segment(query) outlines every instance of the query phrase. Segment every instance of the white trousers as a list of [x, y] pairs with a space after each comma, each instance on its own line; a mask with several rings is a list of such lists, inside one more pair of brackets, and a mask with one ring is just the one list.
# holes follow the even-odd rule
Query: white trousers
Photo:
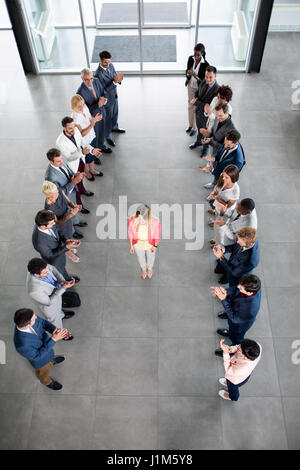
[[[191, 127], [195, 130], [197, 130], [196, 122], [194, 105], [188, 103], [188, 111], [189, 127]], [[190, 87], [190, 83], [189, 82], [187, 86], [188, 96], [188, 101], [189, 101], [194, 98], [196, 90], [195, 89]]]
[[152, 270], [154, 264], [155, 258], [155, 252], [152, 252], [151, 249], [147, 250], [139, 249], [141, 248], [134, 247], [135, 252], [137, 255], [138, 261], [140, 265], [141, 269], [145, 271], [147, 269]]

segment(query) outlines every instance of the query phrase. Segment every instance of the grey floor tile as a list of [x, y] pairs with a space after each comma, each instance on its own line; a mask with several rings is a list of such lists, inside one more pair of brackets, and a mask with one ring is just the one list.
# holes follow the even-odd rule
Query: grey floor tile
[[208, 274], [209, 258], [210, 253], [202, 251], [186, 251], [183, 245], [179, 243], [168, 243], [168, 244], [160, 247], [159, 258], [159, 275], [160, 285], [165, 286], [174, 286], [187, 287], [203, 285], [208, 287], [211, 285], [210, 274]]
[[[89, 396], [71, 395], [67, 396], [59, 395], [51, 396], [47, 395], [37, 395], [35, 401], [30, 431], [28, 435], [28, 450], [61, 450], [65, 449], [74, 450], [82, 450], [91, 448], [92, 442], [95, 407], [95, 397]], [[60, 392], [53, 392], [57, 394]]]
[[0, 286], [0, 309], [1, 313], [0, 320], [0, 329], [1, 335], [12, 335], [14, 330], [14, 312], [20, 308], [32, 308], [36, 313], [37, 311], [34, 302], [31, 300], [26, 291], [25, 284], [24, 280], [24, 285], [16, 287], [17, 286]]
[[196, 450], [223, 449], [222, 425], [221, 421], [220, 404], [218, 397], [207, 397], [203, 398], [195, 397], [159, 397], [159, 422], [158, 431], [159, 449], [166, 449], [175, 450], [179, 449]]
[[205, 287], [161, 287], [159, 290], [159, 337], [208, 337], [213, 335], [214, 325], [212, 311], [212, 301], [209, 290]]
[[286, 153], [287, 143], [285, 139], [280, 136], [272, 135], [257, 135], [255, 139], [251, 139], [245, 134], [242, 138], [242, 143], [245, 153], [247, 165], [243, 170], [244, 173], [249, 168], [281, 168], [283, 169], [287, 167], [287, 157]]
[[282, 397], [300, 397], [300, 344], [299, 337], [295, 337], [293, 338], [274, 338], [274, 346], [276, 358], [279, 381]]
[[149, 203], [158, 202], [158, 170], [154, 169], [149, 169], [146, 171], [142, 169], [124, 169], [116, 172], [115, 177], [113, 200], [114, 202], [118, 201], [119, 195], [127, 195], [128, 200]]
[[217, 378], [217, 359], [214, 354], [215, 346], [215, 338], [209, 338], [193, 339], [187, 338], [160, 338], [159, 343], [159, 395], [184, 396], [195, 396], [208, 397], [213, 396], [217, 390], [216, 376]]
[[108, 246], [102, 240], [94, 243], [88, 242], [82, 243], [78, 250], [78, 254], [80, 257], [80, 263], [76, 264], [69, 260], [67, 260], [67, 270], [71, 276], [71, 274], [75, 274], [81, 278], [81, 286], [85, 286], [89, 287], [96, 286], [104, 286], [106, 281], [107, 257]]
[[[92, 395], [96, 394], [97, 381], [98, 377], [98, 368], [100, 344], [100, 338], [86, 337], [77, 336], [71, 342], [60, 341], [55, 348], [55, 355], [61, 355], [65, 357], [65, 361], [61, 364], [55, 365], [51, 368], [50, 377], [62, 384], [64, 388], [59, 394], [62, 395]], [[54, 392], [41, 384], [39, 384], [38, 393], [50, 395], [52, 396]], [[65, 322], [64, 326], [69, 328], [69, 323]]]
[[287, 450], [287, 441], [282, 406], [281, 398], [258, 397], [254, 398], [244, 397], [237, 402], [231, 402], [222, 400], [222, 416], [223, 430], [224, 448], [228, 450]]
[[107, 277], [107, 286], [140, 286], [138, 287], [158, 285], [158, 267], [159, 261], [158, 259], [161, 255], [161, 249], [157, 252], [155, 262], [153, 268], [153, 276], [150, 281], [147, 277], [144, 281], [141, 276], [141, 269], [138, 263], [136, 253], [130, 254], [129, 249], [129, 243], [125, 241], [121, 241], [123, 242], [109, 243]]
[[105, 290], [103, 323], [102, 330], [102, 336], [107, 337], [157, 337], [158, 297], [158, 287], [107, 287]]
[[284, 287], [279, 287], [275, 288], [269, 287], [267, 290], [267, 295], [269, 307], [271, 313], [270, 318], [273, 336], [278, 337], [291, 338], [300, 337], [299, 312], [300, 292], [300, 288]]
[[298, 255], [299, 251], [298, 244], [288, 243], [263, 243], [261, 246], [261, 252], [263, 267], [265, 282], [267, 287], [300, 287], [300, 276]]
[[97, 397], [96, 402], [95, 427], [93, 446], [94, 449], [103, 450], [115, 449], [120, 450], [157, 449], [157, 400], [153, 397], [124, 397]]
[[[34, 257], [39, 257], [39, 255], [34, 249], [30, 240], [27, 239], [22, 242], [23, 243], [17, 242], [6, 244], [8, 247], [7, 252], [3, 258], [1, 258], [5, 260], [2, 266], [2, 285], [19, 285], [24, 286], [26, 278], [27, 272], [27, 265], [29, 260]], [[3, 248], [4, 243], [0, 244], [0, 249]]]
[[26, 450], [28, 441], [28, 434], [31, 422], [33, 409], [34, 396], [25, 392], [25, 391], [21, 394], [15, 395], [14, 393], [8, 394], [0, 394], [0, 420], [1, 424], [0, 429], [0, 450]]
[[159, 172], [159, 201], [162, 202], [172, 203], [175, 201], [181, 203], [201, 203], [207, 196], [207, 190], [202, 186], [207, 182], [208, 178], [204, 178], [203, 176], [197, 168], [197, 162], [194, 167], [190, 169], [161, 169]]
[[294, 398], [283, 398], [283, 407], [287, 432], [288, 448], [290, 450], [300, 450], [300, 398]]
[[16, 227], [16, 213], [18, 209], [18, 208], [17, 204], [1, 204], [0, 207], [0, 218], [1, 222], [0, 231], [0, 241], [10, 241], [12, 234], [14, 231]]
[[[300, 238], [300, 229], [298, 221], [300, 214], [300, 204], [292, 204], [288, 205], [284, 204], [258, 204], [257, 211], [259, 223], [259, 227], [258, 229], [261, 240], [266, 243], [275, 242], [299, 242]], [[279, 219], [281, 223], [278, 223]]]
[[120, 338], [116, 339], [112, 338], [104, 338], [101, 340], [100, 353], [98, 389], [98, 394], [103, 395], [145, 395], [152, 396], [157, 394], [157, 379], [158, 375], [157, 370], [157, 339], [135, 338]]

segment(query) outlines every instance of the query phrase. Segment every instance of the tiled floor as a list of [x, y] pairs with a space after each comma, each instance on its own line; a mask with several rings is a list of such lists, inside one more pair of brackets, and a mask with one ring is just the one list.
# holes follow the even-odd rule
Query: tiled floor
[[117, 146], [112, 155], [103, 157], [104, 178], [89, 185], [96, 195], [87, 201], [92, 213], [85, 217], [90, 226], [83, 231], [86, 236], [80, 248], [81, 264], [67, 267], [82, 278], [78, 290], [82, 298], [82, 305], [68, 324], [75, 336], [74, 342], [57, 345], [56, 351], [65, 355], [67, 361], [53, 369], [53, 375], [65, 385], [62, 392], [54, 392], [45, 388], [36, 380], [29, 364], [15, 352], [12, 342], [14, 313], [17, 308], [31, 306], [24, 287], [27, 261], [35, 254], [30, 239], [34, 215], [42, 205], [41, 184], [47, 163], [45, 153], [53, 145], [60, 130], [60, 118], [70, 113], [69, 102], [80, 80], [75, 76], [24, 77], [10, 32], [1, 32], [0, 39], [5, 45], [8, 57], [0, 63], [1, 79], [7, 89], [7, 103], [1, 105], [0, 148], [1, 153], [0, 250], [0, 339], [6, 342], [7, 364], [0, 366], [0, 448], [8, 449], [300, 449], [300, 364], [292, 363], [292, 353], [296, 359], [295, 340], [299, 340], [300, 258], [299, 225], [300, 199], [299, 113], [291, 111], [292, 81], [300, 78], [298, 55], [300, 34], [272, 34], [268, 39], [262, 71], [259, 75], [230, 74], [219, 76], [219, 82], [231, 84], [234, 92], [233, 117], [242, 133], [247, 162], [241, 177], [242, 196], [254, 197], [258, 206], [262, 259], [257, 272], [263, 280], [263, 298], [261, 311], [249, 335], [263, 344], [263, 357], [250, 382], [242, 390], [239, 403], [224, 402], [218, 396], [218, 377], [224, 374], [222, 362], [212, 354], [219, 341], [214, 330], [223, 323], [215, 317], [220, 305], [210, 295], [210, 287], [217, 279], [213, 272], [213, 259], [207, 243], [210, 232], [205, 224], [205, 245], [200, 251], [185, 251], [184, 240], [163, 240], [159, 251], [152, 281], [140, 279], [136, 258], [129, 254], [127, 240], [98, 240], [95, 230], [100, 219], [96, 212], [99, 203], [114, 203], [118, 214], [125, 208], [118, 205], [119, 195], [128, 195], [128, 206], [139, 201], [164, 203], [204, 203], [206, 193], [202, 186], [208, 179], [197, 171], [198, 153], [187, 148], [191, 140], [186, 135], [186, 94], [183, 77], [132, 77], [125, 80], [120, 91], [120, 125], [126, 127], [128, 133], [116, 137]]

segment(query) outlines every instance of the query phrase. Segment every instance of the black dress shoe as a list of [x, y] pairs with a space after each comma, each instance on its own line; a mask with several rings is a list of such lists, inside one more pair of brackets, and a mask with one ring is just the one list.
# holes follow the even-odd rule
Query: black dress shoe
[[91, 191], [85, 191], [87, 192], [83, 193], [83, 195], [89, 197], [94, 196], [94, 193]]
[[65, 359], [65, 357], [63, 356], [57, 356], [53, 358], [54, 362], [54, 366], [56, 364], [58, 364], [64, 361]]
[[73, 275], [72, 277], [75, 281], [75, 283], [76, 283], [80, 282], [80, 278], [77, 276]]
[[89, 181], [94, 181], [95, 180], [94, 175], [90, 178], [86, 178], [88, 182]]
[[224, 274], [226, 271], [225, 270], [219, 261], [220, 260], [217, 260], [217, 264], [215, 269], [214, 272], [214, 273], [219, 274]]
[[102, 177], [104, 175], [103, 172], [100, 171], [99, 173], [94, 175], [96, 177]]
[[79, 221], [79, 223], [78, 224], [74, 224], [74, 226], [84, 227], [88, 226], [88, 223], [84, 221]]
[[112, 149], [110, 148], [106, 148], [108, 147], [101, 149], [101, 153], [112, 153]]
[[223, 357], [223, 350], [221, 349], [216, 349], [215, 351], [215, 355], [221, 357]]
[[80, 239], [84, 238], [83, 234], [79, 233], [81, 232], [75, 231], [72, 236], [74, 239]]
[[63, 319], [68, 319], [74, 316], [75, 314], [75, 312], [73, 311], [68, 311], [64, 310], [62, 311], [66, 314], [65, 315]]
[[116, 144], [115, 143], [112, 139], [106, 139], [107, 142], [110, 146], [115, 147]]
[[56, 391], [61, 390], [63, 387], [63, 385], [56, 381], [51, 381], [53, 382], [46, 386], [49, 388]]
[[218, 281], [219, 284], [227, 284], [228, 282], [228, 281], [227, 277], [223, 275]]
[[192, 127], [188, 127], [186, 130], [187, 133], [190, 133], [192, 129]]
[[229, 331], [226, 329], [217, 329], [217, 333], [221, 336], [226, 337], [228, 337]]
[[189, 146], [190, 149], [194, 149], [198, 147], [198, 144], [196, 143], [194, 143], [190, 145]]
[[84, 214], [89, 214], [90, 212], [87, 208], [83, 207], [82, 208], [80, 212]]
[[112, 129], [112, 132], [121, 133], [125, 133], [126, 131], [127, 130], [120, 128], [116, 128], [118, 129]]
[[189, 136], [193, 136], [197, 133], [196, 132], [195, 130], [191, 130], [189, 134]]
[[223, 319], [228, 319], [227, 313], [225, 312], [221, 312], [219, 313], [218, 314], [218, 318]]
[[95, 158], [94, 163], [98, 165], [101, 165], [101, 160], [99, 158]]

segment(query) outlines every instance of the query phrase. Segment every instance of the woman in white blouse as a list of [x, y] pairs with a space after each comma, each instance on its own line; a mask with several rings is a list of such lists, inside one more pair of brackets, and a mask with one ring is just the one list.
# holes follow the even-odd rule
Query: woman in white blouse
[[[102, 115], [98, 113], [95, 117], [91, 116], [88, 108], [86, 105], [84, 99], [80, 95], [76, 94], [71, 99], [72, 117], [76, 126], [79, 130], [83, 138], [84, 143], [88, 146], [89, 144], [96, 148], [96, 137], [94, 129], [95, 124], [102, 119]], [[102, 176], [102, 173], [95, 171], [94, 165], [95, 161], [101, 162], [93, 154], [85, 155], [85, 172], [88, 180], [94, 180], [94, 176]]]
[[[237, 182], [239, 178], [239, 171], [236, 166], [231, 164], [226, 167], [223, 171], [218, 182], [215, 187], [213, 191], [209, 196], [212, 209], [208, 210], [209, 213], [213, 215], [217, 215], [217, 219], [220, 217], [230, 217], [235, 208], [240, 195], [240, 190], [239, 186]], [[213, 226], [212, 221], [208, 225]], [[211, 242], [214, 243], [213, 239]]]

